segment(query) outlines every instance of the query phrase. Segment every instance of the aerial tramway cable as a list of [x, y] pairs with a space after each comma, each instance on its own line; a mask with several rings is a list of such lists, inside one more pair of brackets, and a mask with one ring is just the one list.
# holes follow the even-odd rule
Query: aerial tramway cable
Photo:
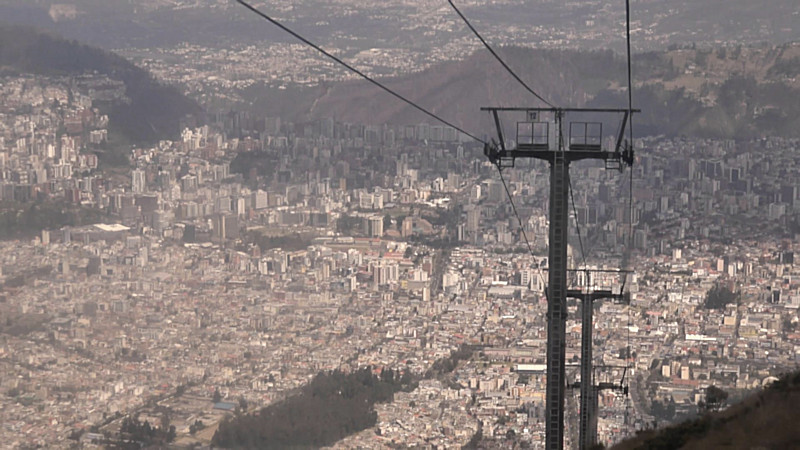
[[[528, 250], [535, 263], [535, 254], [526, 233], [523, 223], [514, 203], [512, 195], [508, 187], [505, 179], [501, 170], [498, 166], [498, 172], [514, 214], [518, 221], [520, 230], [526, 243]], [[537, 262], [536, 264], [538, 275], [543, 286], [546, 286], [541, 268]], [[544, 289], [545, 298], [547, 298], [547, 289]]]
[[235, 0], [240, 4], [259, 16], [273, 24], [302, 42], [316, 50], [369, 82], [430, 117], [458, 131], [476, 141], [487, 145], [485, 141], [431, 112], [384, 85], [330, 53], [268, 15], [243, 0]]
[[537, 93], [524, 82], [505, 62], [494, 50], [480, 34], [469, 21], [455, 5], [452, 0], [448, 0], [448, 2], [454, 10], [486, 48], [509, 73], [513, 77], [530, 93], [538, 99], [550, 107], [555, 108], [555, 105], [549, 102]]
[[574, 192], [571, 181], [571, 177], [569, 177], [568, 180], [569, 191], [572, 208], [574, 216], [574, 220], [577, 231], [582, 259], [584, 268], [587, 268], [587, 260], [586, 253], [584, 248], [580, 225], [579, 226], [578, 216], [575, 204], [573, 192]]
[[[496, 52], [488, 43], [466, 17], [457, 7], [452, 0], [448, 0], [448, 3], [480, 41], [484, 46], [515, 80], [521, 84], [528, 92], [547, 105], [554, 108], [556, 107], [536, 92], [518, 76]], [[575, 223], [577, 230], [582, 259], [584, 267], [587, 265], [586, 254], [577, 215], [571, 181], [570, 182], [570, 194], [573, 212], [575, 216]], [[511, 196], [506, 186], [506, 191], [520, 225], [521, 230], [532, 256], [533, 252], [530, 244], [528, 241], [521, 219], [517, 213]], [[499, 165], [498, 169], [505, 188], [505, 181], [503, 178]], [[542, 277], [540, 269], [539, 276]]]
[[[543, 103], [551, 107], [555, 108], [555, 106], [540, 95], [524, 82], [507, 64], [496, 52], [452, 1], [452, 0], [447, 1], [453, 9], [484, 46], [515, 80], [521, 84], [526, 90]], [[499, 165], [497, 167], [500, 178], [502, 182], [514, 214], [519, 224], [520, 231], [525, 241], [531, 257], [536, 258], [534, 253], [521, 218], [517, 210], [511, 194]], [[546, 285], [541, 269], [536, 263], [538, 275], [543, 286]], [[545, 296], [547, 296], [546, 288], [545, 290]]]
[[[632, 107], [632, 75], [631, 52], [630, 11], [630, 0], [625, 0], [626, 12], [626, 39], [627, 61], [628, 106], [629, 124], [629, 145], [628, 150], [632, 159], [634, 150], [633, 120]], [[627, 264], [631, 264], [630, 257], [633, 247], [633, 220], [634, 216], [633, 201], [633, 169], [630, 167], [629, 182], [629, 233], [627, 245], [628, 259]], [[632, 317], [631, 312], [632, 306], [629, 299], [627, 307], [628, 316], [626, 358], [626, 366], [631, 369], [633, 368], [632, 359], [631, 337]], [[625, 423], [629, 425], [629, 406], [626, 402], [625, 415]], [[628, 385], [624, 386], [628, 391], [630, 383], [628, 380]]]

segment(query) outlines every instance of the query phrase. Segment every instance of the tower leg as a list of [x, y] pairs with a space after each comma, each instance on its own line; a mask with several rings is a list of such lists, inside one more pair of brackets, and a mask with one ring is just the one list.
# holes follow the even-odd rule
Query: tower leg
[[591, 423], [594, 410], [594, 404], [593, 399], [595, 392], [592, 374], [592, 348], [593, 314], [593, 301], [591, 295], [585, 294], [582, 300], [582, 349], [581, 353], [580, 420], [579, 438], [580, 442], [579, 449], [584, 450], [589, 449], [595, 444], [593, 436]]
[[564, 420], [566, 328], [567, 264], [568, 224], [569, 164], [562, 152], [556, 152], [551, 164], [549, 252], [548, 324], [546, 400], [546, 450], [563, 450]]

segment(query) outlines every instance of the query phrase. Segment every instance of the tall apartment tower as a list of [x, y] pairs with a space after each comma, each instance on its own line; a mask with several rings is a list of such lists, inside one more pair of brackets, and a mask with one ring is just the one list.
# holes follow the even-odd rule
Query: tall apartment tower
[[135, 169], [131, 172], [132, 174], [132, 191], [135, 193], [144, 193], [146, 190], [146, 182], [145, 171], [141, 169]]

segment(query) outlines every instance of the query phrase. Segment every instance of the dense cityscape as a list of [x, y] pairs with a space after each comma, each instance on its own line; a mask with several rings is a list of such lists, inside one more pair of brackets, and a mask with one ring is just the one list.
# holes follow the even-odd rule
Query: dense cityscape
[[[401, 444], [461, 445], [482, 425], [483, 435], [504, 436], [510, 431], [534, 443], [540, 439], [545, 330], [542, 270], [546, 270], [546, 167], [509, 169], [506, 176], [537, 256], [528, 255], [499, 178], [476, 145], [461, 141], [456, 130], [426, 124], [378, 127], [322, 121], [299, 125], [242, 114], [223, 114], [211, 125], [184, 129], [181, 140], [133, 150], [127, 178], [113, 181], [95, 173], [96, 159], [75, 150], [105, 138], [104, 119], [90, 108], [91, 95], [112, 95], [113, 86], [102, 80], [33, 80], [23, 78], [3, 81], [4, 97], [3, 199], [18, 202], [34, 199], [72, 203], [107, 211], [106, 225], [69, 226], [3, 245], [4, 308], [8, 313], [2, 347], [4, 387], [3, 430], [5, 442], [51, 446], [64, 443], [74, 430], [112, 431], [115, 417], [137, 411], [157, 424], [167, 408], [180, 443], [207, 442], [225, 411], [225, 402], [211, 403], [214, 391], [235, 404], [262, 405], [276, 401], [320, 371], [363, 366], [405, 368], [419, 375], [463, 343], [481, 346], [482, 352], [452, 374], [451, 385], [434, 379], [378, 408], [378, 425], [336, 445]], [[595, 331], [598, 363], [625, 367], [625, 349], [631, 345], [632, 396], [604, 392], [600, 431], [604, 442], [653, 422], [651, 398], [675, 403], [671, 414], [692, 414], [707, 385], [745, 392], [798, 364], [797, 309], [800, 304], [790, 231], [798, 199], [795, 141], [776, 138], [744, 142], [685, 139], [642, 139], [642, 152], [634, 169], [635, 273], [629, 281], [631, 306], [604, 302], [598, 307]], [[587, 240], [588, 268], [617, 268], [628, 231], [626, 177], [592, 164], [573, 168], [576, 220]], [[714, 285], [739, 293], [741, 301], [715, 310], [700, 307]], [[273, 161], [271, 172], [232, 171], [246, 155]], [[578, 321], [574, 309], [568, 360], [578, 359]], [[580, 248], [571, 246], [573, 266], [580, 266]], [[602, 375], [619, 383], [621, 368]], [[188, 433], [197, 419], [209, 428]]]
[[[123, 142], [110, 124], [107, 105], [130, 102], [124, 83], [102, 74], [64, 75], [0, 74], [0, 341], [0, 440], [10, 448], [100, 448], [129, 439], [138, 423], [161, 430], [172, 448], [211, 448], [228, 422], [295, 396], [320, 373], [401, 373], [405, 384], [387, 401], [374, 403], [375, 423], [327, 446], [333, 448], [454, 448], [482, 439], [486, 446], [544, 448], [549, 168], [546, 163], [520, 163], [499, 173], [477, 142], [450, 126], [428, 123], [381, 124], [342, 123], [333, 117], [296, 121], [232, 106], [243, 100], [241, 90], [259, 82], [275, 86], [317, 85], [349, 78], [300, 44], [230, 47], [226, 51], [186, 42], [169, 48], [127, 48], [120, 52], [195, 98], [226, 106], [183, 118], [174, 138], [147, 145]], [[599, 392], [599, 441], [609, 446], [637, 433], [699, 415], [707, 405], [709, 387], [724, 389], [730, 405], [800, 365], [800, 268], [793, 263], [800, 232], [800, 139], [777, 136], [737, 139], [661, 135], [635, 138], [636, 158], [632, 169], [608, 170], [602, 163], [582, 162], [571, 167], [569, 261], [571, 285], [622, 292], [626, 300], [594, 303], [594, 376], [608, 388]], [[350, 57], [370, 75], [398, 75], [465, 58], [478, 47], [466, 39], [424, 53], [402, 48], [360, 49]], [[576, 444], [581, 330], [579, 303], [570, 300], [567, 324], [567, 448]], [[602, 47], [611, 35], [602, 26], [594, 37], [574, 31], [556, 37], [541, 29], [496, 37], [504, 42], [535, 41], [553, 49], [580, 36]], [[432, 7], [424, 16], [425, 29], [454, 31], [450, 11]], [[670, 34], [646, 34], [647, 45], [668, 44]], [[49, 14], [68, 19], [75, 13], [65, 5]], [[604, 135], [603, 150], [613, 146], [615, 136]], [[581, 22], [593, 27], [600, 13]]]

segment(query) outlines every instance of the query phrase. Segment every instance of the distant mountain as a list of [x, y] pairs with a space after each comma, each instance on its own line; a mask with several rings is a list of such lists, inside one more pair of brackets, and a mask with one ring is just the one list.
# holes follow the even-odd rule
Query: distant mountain
[[[380, 80], [392, 89], [453, 123], [478, 132], [491, 131], [492, 123], [487, 113], [483, 113], [478, 109], [483, 106], [546, 106], [527, 92], [485, 51], [478, 51], [464, 61], [444, 63], [414, 74]], [[332, 116], [343, 122], [375, 124], [392, 123], [396, 124], [433, 123], [427, 116], [365, 81], [352, 81], [304, 89], [286, 90], [255, 86], [245, 92], [243, 97], [255, 99], [256, 110], [273, 115], [281, 114], [288, 119], [301, 120]], [[625, 72], [621, 61], [610, 51], [581, 52], [569, 50], [536, 50], [514, 47], [502, 49], [503, 57], [532, 88], [554, 103], [572, 106], [586, 104], [601, 89], [611, 87], [622, 80]]]
[[25, 73], [54, 76], [72, 76], [95, 72], [126, 83], [126, 96], [132, 101], [113, 104], [105, 108], [110, 120], [109, 127], [123, 135], [129, 140], [136, 143], [151, 142], [161, 139], [173, 139], [178, 137], [180, 120], [186, 115], [200, 113], [201, 109], [197, 103], [185, 97], [176, 88], [160, 84], [146, 71], [115, 54], [44, 33], [29, 27], [0, 24], [0, 69], [6, 73]]
[[[722, 138], [747, 138], [764, 135], [800, 137], [800, 66], [800, 44], [787, 44], [782, 46], [724, 47], [716, 49], [674, 48], [667, 51], [636, 55], [634, 59], [634, 106], [644, 111], [636, 118], [635, 129], [639, 135], [686, 135]], [[493, 133], [493, 126], [488, 115], [479, 111], [482, 106], [543, 106], [504, 71], [502, 67], [485, 51], [479, 51], [464, 61], [442, 64], [418, 73], [382, 81], [391, 88], [444, 118], [475, 133]], [[545, 50], [510, 47], [501, 50], [504, 59], [535, 90], [556, 105], [625, 108], [627, 104], [625, 60], [611, 52], [586, 52], [567, 50]], [[255, 98], [255, 108], [263, 113], [298, 120], [332, 117], [344, 122], [380, 124], [385, 123], [405, 124], [432, 121], [424, 115], [365, 81], [354, 81], [305, 89], [286, 90], [255, 86], [246, 91], [247, 98]]]
[[800, 410], [796, 407], [800, 399], [800, 372], [784, 376], [763, 390], [720, 412], [708, 414], [699, 418], [659, 430], [642, 432], [637, 436], [612, 447], [612, 450], [657, 450], [684, 449], [795, 449], [800, 445]]

